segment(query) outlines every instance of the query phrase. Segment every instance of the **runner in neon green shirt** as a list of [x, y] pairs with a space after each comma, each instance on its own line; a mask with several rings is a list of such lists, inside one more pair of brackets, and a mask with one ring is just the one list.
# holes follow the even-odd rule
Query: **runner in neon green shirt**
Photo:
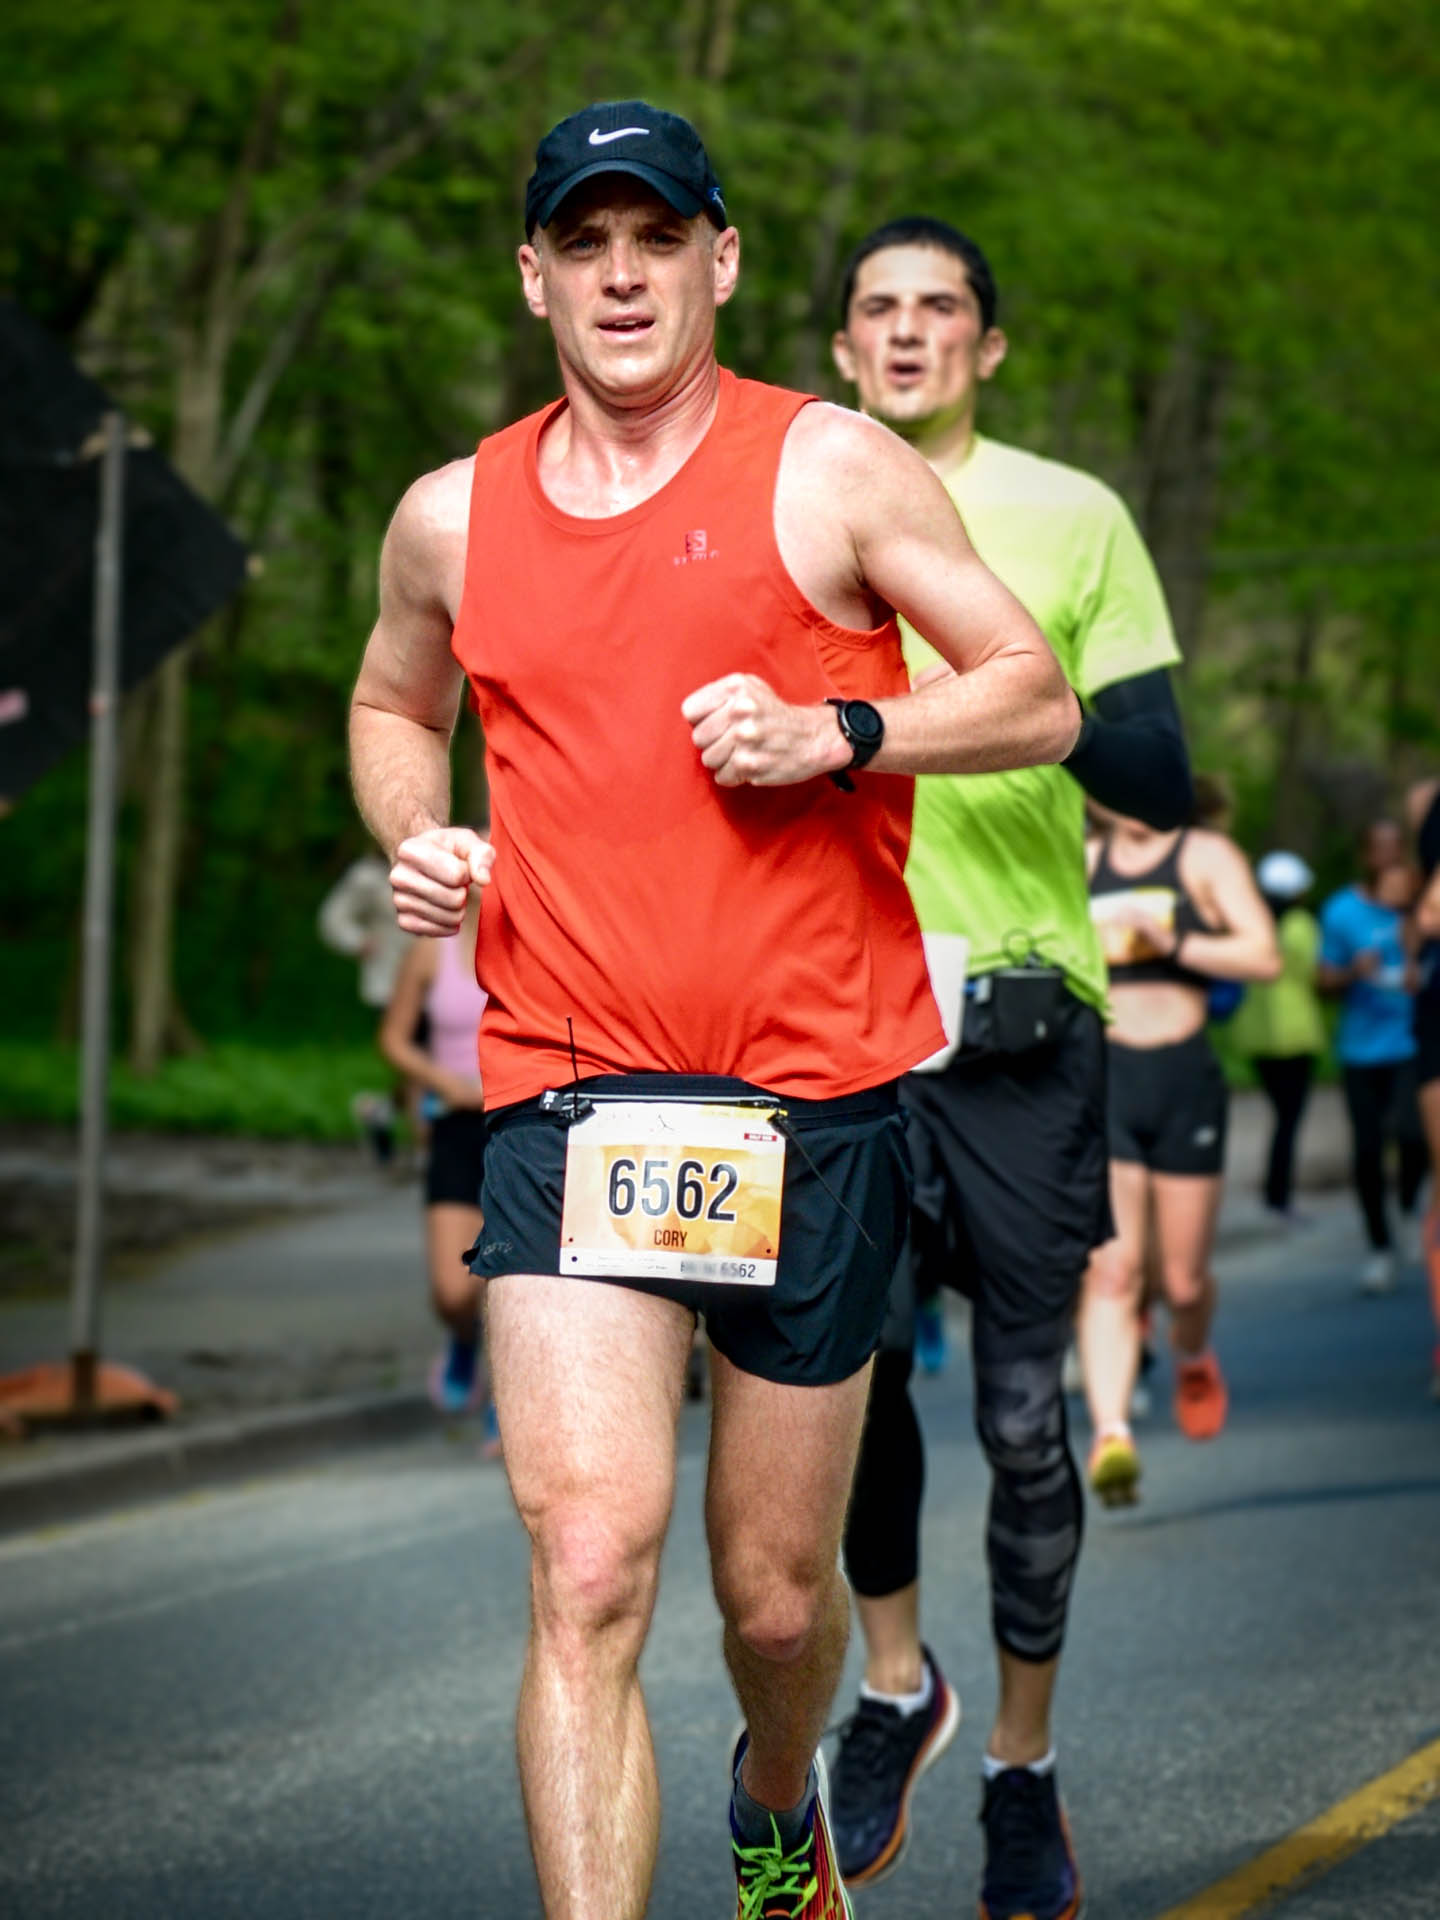
[[[960, 457], [933, 461], [980, 555], [1025, 606], [1050, 641], [1071, 683], [1087, 702], [1107, 686], [1178, 662], [1179, 654], [1156, 572], [1125, 505], [1105, 484], [1077, 470], [974, 434]], [[1075, 778], [1061, 767], [1045, 766], [1004, 775], [927, 776], [918, 781], [908, 878], [923, 930], [967, 936], [972, 976], [1021, 959], [1031, 950], [1064, 969], [1074, 992], [1094, 1006], [1105, 1003], [1106, 974], [1090, 913], [1083, 857], [1083, 793]], [[912, 676], [939, 663], [933, 648], [908, 628], [904, 639]]]
[[[975, 396], [1006, 356], [990, 269], [978, 246], [942, 222], [895, 221], [860, 244], [847, 269], [835, 359], [865, 408], [913, 442], [946, 484], [979, 553], [1038, 621], [1088, 711], [1080, 741], [1065, 768], [918, 781], [908, 875], [952, 1049], [901, 1083], [917, 1186], [911, 1219], [914, 1259], [897, 1274], [885, 1340], [877, 1359], [846, 1541], [846, 1561], [866, 1641], [865, 1686], [842, 1736], [833, 1782], [833, 1832], [848, 1885], [877, 1879], [895, 1865], [906, 1842], [911, 1788], [951, 1740], [960, 1713], [956, 1696], [919, 1635], [918, 1548], [924, 1448], [909, 1391], [916, 1288], [943, 1279], [971, 1295], [976, 1426], [992, 1472], [988, 1548], [1000, 1699], [985, 1758], [982, 1920], [1072, 1920], [1081, 1903], [1079, 1875], [1057, 1800], [1049, 1716], [1082, 1524], [1083, 1493], [1068, 1448], [1060, 1369], [1091, 1248], [1110, 1234], [1103, 1029], [1105, 971], [1091, 917], [1083, 851], [1083, 788], [1113, 810], [1165, 827], [1182, 824], [1192, 805], [1188, 765], [1167, 671], [1179, 657], [1158, 580], [1131, 518], [1116, 494], [1091, 476], [974, 434]], [[913, 678], [947, 670], [913, 633], [906, 636]]]
[[1298, 1218], [1292, 1207], [1294, 1151], [1316, 1067], [1329, 1042], [1316, 983], [1322, 944], [1320, 924], [1301, 901], [1315, 883], [1308, 863], [1292, 852], [1276, 850], [1263, 857], [1256, 867], [1256, 880], [1275, 917], [1282, 972], [1277, 980], [1249, 985], [1228, 1030], [1234, 1051], [1249, 1058], [1274, 1113], [1263, 1194], [1266, 1205], [1277, 1219], [1289, 1223]]

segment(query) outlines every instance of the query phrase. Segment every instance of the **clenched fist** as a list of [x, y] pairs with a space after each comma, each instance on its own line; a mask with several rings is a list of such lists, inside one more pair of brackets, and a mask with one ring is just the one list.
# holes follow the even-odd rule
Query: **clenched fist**
[[455, 934], [461, 926], [470, 887], [489, 884], [496, 856], [492, 845], [468, 827], [434, 827], [411, 837], [399, 844], [389, 876], [399, 925], [407, 933], [441, 938]]
[[692, 738], [703, 762], [721, 786], [796, 784], [850, 764], [852, 751], [839, 730], [834, 709], [827, 704], [799, 706], [785, 702], [758, 676], [735, 673], [697, 689], [682, 704], [682, 715], [692, 728]]

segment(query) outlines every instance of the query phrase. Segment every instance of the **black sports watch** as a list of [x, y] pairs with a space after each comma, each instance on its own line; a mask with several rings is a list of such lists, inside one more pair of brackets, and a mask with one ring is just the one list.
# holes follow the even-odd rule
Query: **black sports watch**
[[853, 751], [848, 770], [830, 771], [829, 778], [843, 791], [854, 791], [854, 783], [849, 774], [866, 766], [883, 745], [885, 733], [884, 720], [877, 708], [865, 700], [830, 697], [827, 701], [835, 709], [840, 732]]

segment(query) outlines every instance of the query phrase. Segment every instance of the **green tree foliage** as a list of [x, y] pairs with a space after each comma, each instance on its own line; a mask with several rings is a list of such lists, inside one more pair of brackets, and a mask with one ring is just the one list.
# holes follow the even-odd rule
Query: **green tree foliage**
[[[693, 115], [707, 136], [745, 241], [743, 289], [721, 323], [724, 357], [740, 371], [838, 394], [827, 351], [843, 255], [870, 225], [903, 211], [936, 211], [978, 235], [995, 261], [1013, 353], [983, 405], [988, 429], [1103, 472], [1127, 493], [1157, 554], [1188, 650], [1186, 703], [1199, 760], [1231, 773], [1245, 835], [1286, 834], [1333, 867], [1356, 816], [1438, 756], [1434, 424], [1440, 414], [1432, 203], [1440, 156], [1432, 23], [1412, 0], [888, 0], [861, 8], [809, 0], [537, 0], [524, 8], [433, 0], [70, 0], [10, 0], [0, 70], [0, 285], [71, 344], [250, 540], [264, 571], [197, 647], [179, 733], [178, 1000], [202, 1034], [356, 1032], [353, 977], [313, 936], [317, 900], [364, 839], [349, 804], [343, 757], [344, 702], [373, 606], [374, 557], [390, 508], [409, 480], [552, 394], [548, 341], [521, 308], [513, 262], [523, 184], [538, 134], [585, 99], [643, 94]], [[5, 824], [3, 966], [20, 1023], [42, 1034], [67, 1018], [82, 852], [84, 767], [73, 761], [51, 775]], [[133, 713], [123, 857], [148, 871], [158, 717], [154, 694]], [[464, 727], [456, 782], [463, 809], [479, 805], [478, 747]]]

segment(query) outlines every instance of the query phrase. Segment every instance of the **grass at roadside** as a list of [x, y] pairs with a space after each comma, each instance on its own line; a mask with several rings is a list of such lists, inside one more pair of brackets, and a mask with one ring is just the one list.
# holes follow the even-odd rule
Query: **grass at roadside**
[[[343, 1141], [356, 1137], [350, 1104], [356, 1092], [390, 1087], [391, 1073], [368, 1043], [312, 1044], [277, 1042], [220, 1041], [199, 1054], [166, 1062], [152, 1078], [137, 1077], [119, 1059], [112, 1065], [110, 1117], [113, 1128]], [[78, 1057], [76, 1049], [29, 1041], [0, 1040], [0, 1125], [28, 1122], [73, 1125], [78, 1113]], [[1224, 1026], [1210, 1029], [1230, 1085], [1238, 1088], [1255, 1084], [1249, 1064], [1235, 1056]]]
[[[349, 1104], [357, 1091], [389, 1087], [391, 1073], [368, 1044], [318, 1045], [222, 1041], [195, 1055], [168, 1061], [150, 1078], [139, 1077], [118, 1059], [111, 1067], [110, 1122], [114, 1128], [237, 1134], [267, 1137], [345, 1140], [356, 1135]], [[74, 1124], [78, 1111], [78, 1055], [76, 1049], [38, 1043], [0, 1040], [0, 1123]]]

